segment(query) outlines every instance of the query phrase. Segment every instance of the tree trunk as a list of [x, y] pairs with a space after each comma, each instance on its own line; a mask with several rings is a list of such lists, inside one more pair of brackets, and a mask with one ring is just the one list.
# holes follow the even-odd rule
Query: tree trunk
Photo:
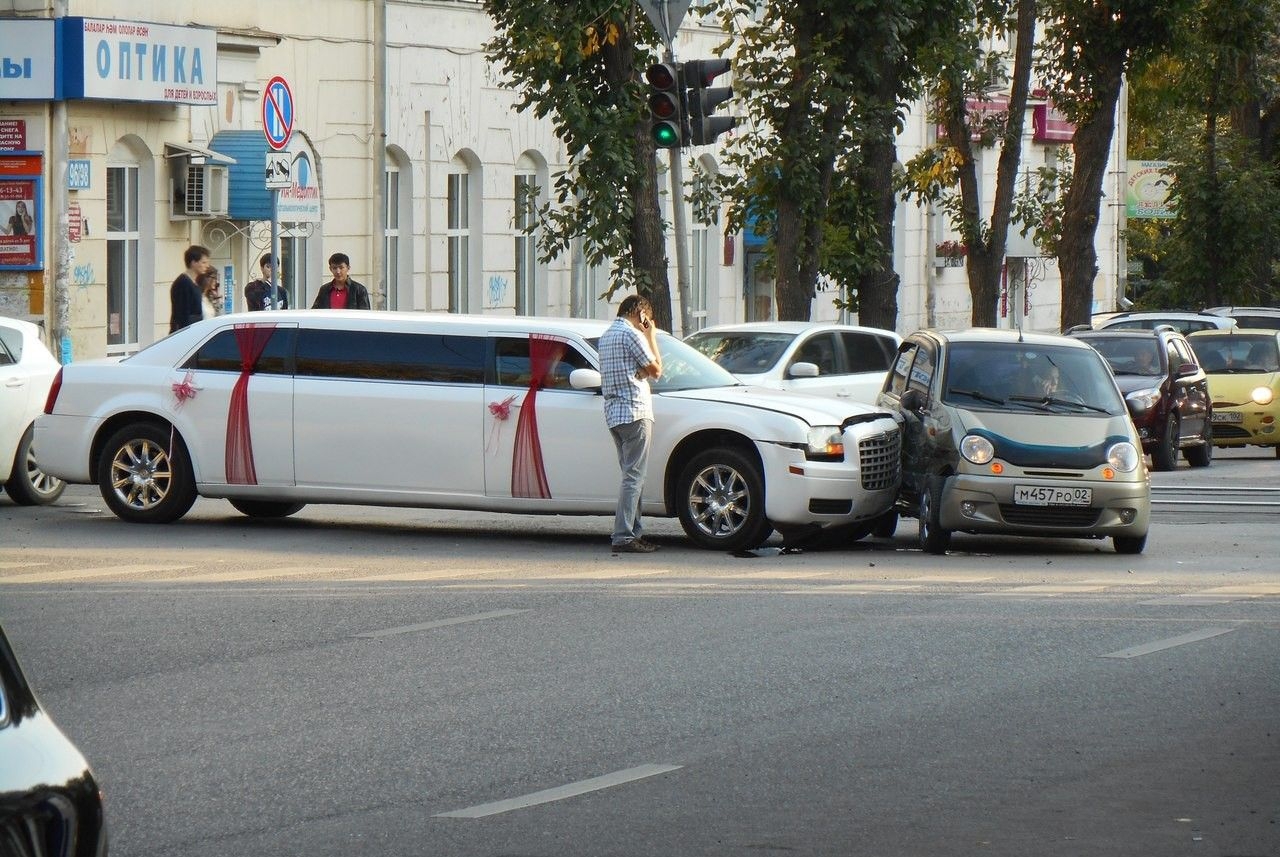
[[898, 309], [897, 298], [900, 279], [894, 267], [894, 227], [897, 204], [893, 183], [893, 172], [897, 157], [895, 132], [897, 120], [894, 97], [900, 87], [901, 67], [895, 64], [894, 74], [884, 73], [877, 86], [877, 103], [889, 107], [878, 111], [878, 134], [862, 146], [862, 163], [857, 178], [862, 197], [873, 201], [875, 212], [877, 269], [864, 272], [856, 282], [858, 294], [858, 320], [860, 324], [896, 331]]
[[1114, 130], [1115, 112], [1122, 81], [1120, 64], [1107, 70], [1096, 92], [1096, 109], [1077, 129], [1073, 138], [1074, 172], [1065, 198], [1058, 253], [1062, 284], [1060, 323], [1063, 330], [1071, 326], [1090, 323], [1093, 305], [1093, 288], [1098, 269], [1095, 241], [1104, 179]]
[[673, 331], [672, 305], [669, 277], [669, 268], [662, 219], [658, 203], [659, 197], [656, 151], [646, 122], [639, 125], [634, 136], [635, 156], [644, 167], [635, 180], [631, 197], [634, 202], [632, 216], [631, 251], [637, 275], [639, 293], [648, 298], [652, 306], [654, 318], [661, 330]]

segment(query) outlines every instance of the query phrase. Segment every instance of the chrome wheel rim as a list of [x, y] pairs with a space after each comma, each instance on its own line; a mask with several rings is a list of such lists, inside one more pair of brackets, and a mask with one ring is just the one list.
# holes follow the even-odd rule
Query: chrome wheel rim
[[26, 461], [26, 470], [29, 484], [34, 492], [40, 496], [45, 497], [55, 494], [63, 488], [63, 481], [44, 472], [38, 465], [33, 446], [28, 446]]
[[693, 480], [689, 490], [688, 506], [694, 526], [705, 535], [716, 538], [723, 538], [736, 534], [746, 525], [751, 509], [751, 499], [748, 485], [742, 474], [735, 469], [726, 465], [714, 465], [701, 470]]
[[116, 497], [129, 508], [140, 511], [154, 508], [165, 500], [172, 486], [173, 472], [169, 456], [166, 451], [150, 440], [140, 438], [131, 441], [117, 449], [111, 463], [111, 479], [112, 489]]

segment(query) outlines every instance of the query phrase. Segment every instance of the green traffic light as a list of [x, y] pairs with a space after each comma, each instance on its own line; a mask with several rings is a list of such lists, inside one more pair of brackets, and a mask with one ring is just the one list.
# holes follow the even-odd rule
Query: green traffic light
[[656, 144], [660, 147], [672, 147], [679, 145], [679, 134], [675, 127], [670, 124], [662, 123], [654, 127], [654, 139]]

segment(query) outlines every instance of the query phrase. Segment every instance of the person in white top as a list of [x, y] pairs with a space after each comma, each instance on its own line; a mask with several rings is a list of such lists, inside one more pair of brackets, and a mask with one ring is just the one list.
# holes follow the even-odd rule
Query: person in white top
[[208, 319], [216, 317], [220, 312], [223, 300], [220, 281], [217, 272], [211, 269], [197, 277], [197, 283], [202, 293], [202, 319]]

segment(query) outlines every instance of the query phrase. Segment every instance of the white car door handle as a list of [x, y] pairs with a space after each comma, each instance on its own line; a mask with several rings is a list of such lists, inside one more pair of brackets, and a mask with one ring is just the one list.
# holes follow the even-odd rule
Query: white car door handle
[[11, 377], [5, 381], [5, 387], [14, 388], [25, 385], [25, 379], [20, 377]]
[[848, 391], [840, 390], [835, 394], [839, 397], [848, 397], [851, 395]]

